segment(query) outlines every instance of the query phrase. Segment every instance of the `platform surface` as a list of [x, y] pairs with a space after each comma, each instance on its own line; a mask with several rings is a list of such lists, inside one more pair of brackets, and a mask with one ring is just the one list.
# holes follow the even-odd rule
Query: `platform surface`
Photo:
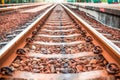
[[83, 8], [89, 9], [102, 12], [111, 14], [115, 15], [120, 16], [120, 3], [115, 4], [101, 3], [71, 3], [77, 5], [78, 5]]
[[120, 10], [120, 3], [116, 4], [112, 4], [104, 3], [76, 3], [74, 4], [78, 4], [82, 6], [91, 6], [101, 8], [113, 9]]

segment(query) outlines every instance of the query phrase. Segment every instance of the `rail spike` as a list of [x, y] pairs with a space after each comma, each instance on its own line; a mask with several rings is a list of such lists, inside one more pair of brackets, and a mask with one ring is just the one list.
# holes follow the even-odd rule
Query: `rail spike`
[[106, 65], [106, 69], [108, 73], [113, 74], [118, 74], [120, 71], [119, 66], [118, 68], [117, 64], [113, 63], [109, 63]]
[[91, 36], [87, 36], [85, 39], [86, 42], [92, 42], [93, 40]]
[[37, 31], [33, 31], [32, 34], [32, 35], [36, 35], [37, 33]]
[[93, 49], [94, 54], [97, 54], [102, 53], [102, 50], [100, 46], [95, 46]]
[[77, 27], [76, 25], [77, 29], [82, 30], [81, 26], [77, 25]]
[[33, 40], [33, 38], [26, 38], [26, 42], [31, 43]]
[[19, 49], [15, 52], [18, 54], [25, 54], [27, 52], [23, 49]]
[[86, 37], [87, 32], [85, 30], [81, 30], [81, 32], [80, 32], [83, 37]]
[[7, 67], [3, 67], [0, 69], [0, 73], [3, 75], [7, 75], [12, 76], [12, 73], [15, 71], [10, 67], [5, 66]]

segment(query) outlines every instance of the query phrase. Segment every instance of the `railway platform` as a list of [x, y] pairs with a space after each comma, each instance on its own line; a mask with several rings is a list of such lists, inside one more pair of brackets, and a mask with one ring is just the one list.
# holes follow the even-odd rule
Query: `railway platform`
[[77, 9], [84, 12], [93, 18], [105, 25], [116, 28], [120, 28], [119, 24], [120, 26], [120, 4], [114, 4], [100, 3], [68, 3], [69, 5], [68, 6], [72, 8]]
[[74, 3], [77, 5], [84, 8], [93, 10], [98, 11], [105, 13], [107, 13], [120, 16], [120, 4], [118, 3], [119, 4], [115, 4], [101, 3]]

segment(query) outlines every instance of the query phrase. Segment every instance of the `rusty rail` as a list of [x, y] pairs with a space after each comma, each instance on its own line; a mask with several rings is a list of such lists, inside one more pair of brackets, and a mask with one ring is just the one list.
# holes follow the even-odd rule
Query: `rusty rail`
[[74, 19], [81, 25], [86, 29], [84, 30], [87, 30], [90, 34], [94, 36], [94, 37], [97, 41], [98, 43], [102, 43], [100, 44], [110, 53], [106, 54], [108, 53], [104, 54], [103, 54], [106, 59], [108, 59], [108, 61], [113, 62], [113, 60], [107, 58], [108, 56], [113, 58], [119, 66], [120, 64], [120, 49], [114, 44], [109, 40], [97, 31], [86, 22], [80, 18], [73, 12], [68, 8], [66, 7], [67, 6], [61, 5], [65, 8], [66, 12], [68, 12], [69, 15], [73, 17], [73, 19]]

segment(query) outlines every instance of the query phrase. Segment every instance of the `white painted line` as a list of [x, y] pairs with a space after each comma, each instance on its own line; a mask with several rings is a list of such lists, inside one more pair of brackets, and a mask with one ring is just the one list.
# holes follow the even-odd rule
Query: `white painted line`
[[0, 45], [4, 45], [8, 43], [9, 42], [1, 42]]
[[49, 58], [75, 58], [89, 56], [94, 56], [93, 52], [82, 52], [70, 54], [47, 54], [37, 53], [31, 52], [26, 55], [28, 56], [40, 57]]
[[66, 35], [62, 36], [64, 35], [50, 35], [44, 34], [40, 34], [36, 36], [43, 37], [49, 37], [53, 38], [66, 37], [75, 37], [80, 35], [81, 34], [76, 34]]
[[76, 73], [71, 73], [63, 74], [59, 73], [55, 74], [56, 73], [52, 74], [38, 73], [34, 73], [33, 75], [33, 72], [21, 71], [15, 71], [15, 75], [14, 73], [13, 77], [18, 78], [23, 78], [23, 77], [28, 80], [36, 78], [34, 79], [39, 80], [96, 80], [100, 78], [103, 79], [101, 78], [106, 79], [111, 79], [111, 77], [107, 74], [105, 70], [94, 70], [96, 71], [91, 71]]
[[45, 29], [41, 29], [41, 31], [45, 31], [52, 32], [67, 32], [76, 30], [77, 29], [73, 29], [61, 30], [51, 30]]
[[[52, 21], [47, 22], [49, 23], [60, 23], [61, 21], [57, 21], [56, 20]], [[63, 23], [67, 23], [69, 21], [64, 20], [66, 21], [62, 21], [62, 22]]]
[[104, 29], [98, 28], [94, 28], [93, 26], [94, 29], [98, 30], [102, 30]]
[[51, 28], [53, 27], [60, 28], [75, 28], [72, 26], [46, 26]]
[[120, 45], [120, 41], [112, 40], [110, 40], [114, 43], [119, 43]]
[[83, 41], [78, 41], [66, 43], [66, 42], [61, 43], [57, 43], [56, 41], [56, 43], [50, 42], [46, 42], [38, 41], [34, 41], [33, 44], [34, 44], [47, 45], [74, 45], [79, 44], [85, 42]]
[[105, 33], [101, 33], [102, 35], [107, 36], [113, 36], [111, 34]]

